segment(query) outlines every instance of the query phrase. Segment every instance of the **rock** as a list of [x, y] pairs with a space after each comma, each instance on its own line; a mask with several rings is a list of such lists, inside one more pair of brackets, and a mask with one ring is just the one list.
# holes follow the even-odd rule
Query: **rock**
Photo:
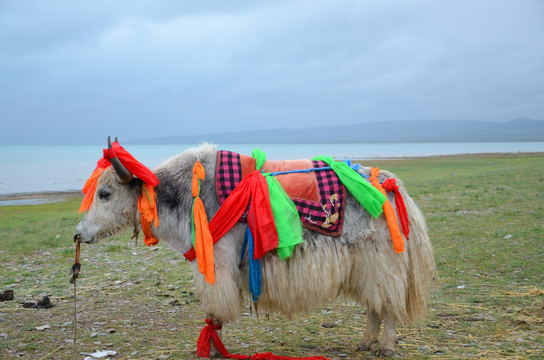
[[82, 353], [82, 355], [90, 355], [84, 359], [87, 360], [89, 360], [99, 358], [103, 358], [109, 356], [113, 356], [117, 355], [117, 352], [116, 351], [108, 350], [100, 350], [102, 351], [97, 351], [94, 353]]
[[322, 323], [321, 326], [325, 328], [333, 328], [337, 326], [337, 324], [331, 323], [324, 322], [326, 323]]
[[36, 327], [34, 328], [38, 331], [43, 331], [47, 329], [49, 329], [52, 327], [48, 324], [44, 324], [44, 325]]
[[14, 299], [14, 291], [10, 289], [11, 290], [6, 290], [2, 293], [0, 293], [0, 301], [10, 301]]

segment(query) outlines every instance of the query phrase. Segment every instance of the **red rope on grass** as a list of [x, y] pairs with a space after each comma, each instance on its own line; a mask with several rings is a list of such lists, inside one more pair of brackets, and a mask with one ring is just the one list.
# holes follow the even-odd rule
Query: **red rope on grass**
[[208, 319], [205, 320], [208, 325], [203, 328], [199, 337], [197, 344], [197, 350], [196, 354], [200, 357], [209, 358], [210, 350], [211, 346], [210, 342], [212, 339], [216, 348], [221, 354], [224, 357], [233, 359], [268, 360], [329, 360], [329, 359], [321, 356], [299, 357], [292, 357], [275, 355], [270, 352], [264, 353], [258, 353], [251, 356], [240, 354], [230, 354], [222, 342], [217, 333], [217, 330], [222, 330], [222, 325], [213, 323], [212, 319]]

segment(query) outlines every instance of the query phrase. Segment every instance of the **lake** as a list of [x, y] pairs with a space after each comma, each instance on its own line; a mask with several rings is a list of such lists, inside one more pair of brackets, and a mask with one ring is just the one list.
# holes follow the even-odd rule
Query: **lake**
[[[98, 160], [102, 155], [102, 147], [85, 145], [86, 146], [0, 146], [0, 195], [13, 194], [80, 190], [95, 167]], [[320, 155], [331, 156], [339, 160], [347, 158], [358, 160], [382, 159], [404, 157], [420, 157], [441, 155], [490, 153], [544, 152], [544, 142], [508, 142], [496, 143], [407, 143], [375, 144], [263, 144], [259, 145], [247, 144], [220, 144], [217, 149], [225, 149], [249, 155], [256, 146], [264, 151], [270, 160], [309, 158]], [[163, 161], [195, 145], [128, 145], [124, 147], [137, 159], [152, 169]]]

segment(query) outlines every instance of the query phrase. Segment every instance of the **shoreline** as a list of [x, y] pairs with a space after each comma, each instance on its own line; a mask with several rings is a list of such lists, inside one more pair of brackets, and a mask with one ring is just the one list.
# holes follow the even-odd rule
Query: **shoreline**
[[67, 190], [65, 191], [48, 191], [38, 192], [22, 193], [0, 194], [0, 206], [23, 205], [33, 205], [50, 203], [61, 202], [69, 198], [83, 197], [81, 190]]
[[[57, 191], [44, 191], [17, 193], [0, 194], [0, 206], [17, 205], [32, 205], [58, 202], [66, 200], [68, 198], [83, 197], [81, 190], [61, 190]], [[469, 158], [480, 157], [491, 158], [517, 156], [543, 156], [544, 152], [496, 152], [492, 153], [465, 153], [422, 156], [390, 157], [376, 158], [372, 159], [374, 161], [398, 161], [424, 159], [457, 158]], [[362, 159], [358, 160], [354, 159], [353, 161], [358, 163], [370, 160], [368, 159]]]

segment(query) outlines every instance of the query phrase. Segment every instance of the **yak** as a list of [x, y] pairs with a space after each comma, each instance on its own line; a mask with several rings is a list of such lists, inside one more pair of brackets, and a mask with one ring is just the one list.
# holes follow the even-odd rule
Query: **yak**
[[[262, 278], [262, 292], [258, 300], [259, 309], [268, 312], [276, 312], [290, 316], [296, 313], [308, 312], [341, 296], [356, 302], [367, 310], [367, 324], [356, 350], [370, 350], [375, 343], [379, 343], [377, 355], [388, 356], [394, 354], [397, 340], [396, 325], [421, 321], [425, 314], [432, 285], [436, 276], [436, 270], [432, 248], [423, 214], [406, 191], [402, 181], [398, 180], [399, 189], [404, 199], [409, 222], [410, 235], [405, 244], [405, 251], [398, 253], [393, 248], [389, 227], [384, 216], [372, 217], [350, 193], [346, 192], [343, 230], [341, 236], [334, 237], [303, 228], [303, 242], [295, 247], [291, 256], [282, 261], [272, 250], [261, 258]], [[194, 163], [199, 160], [206, 174], [200, 185], [200, 194], [207, 216], [211, 219], [220, 207], [214, 176], [217, 164], [217, 147], [206, 143], [181, 153], [165, 161], [152, 170], [160, 182], [155, 188], [157, 214], [160, 221], [158, 226], [151, 226], [153, 236], [168, 244], [175, 251], [184, 254], [192, 249], [191, 232], [191, 213], [194, 198], [191, 189]], [[200, 298], [203, 311], [216, 325], [231, 322], [241, 317], [244, 305], [244, 295], [248, 290], [248, 261], [241, 262], [246, 225], [240, 221], [213, 246], [215, 284], [207, 283], [198, 268], [197, 261], [192, 261], [195, 291]], [[136, 232], [142, 227], [138, 202], [144, 181], [135, 177], [114, 157], [112, 165], [103, 171], [97, 181], [92, 204], [77, 226], [75, 237], [82, 243], [94, 243], [117, 233], [126, 227], [133, 226]], [[381, 181], [396, 177], [391, 173], [383, 170], [378, 174]], [[357, 170], [362, 175], [369, 174], [370, 168], [362, 167]], [[382, 340], [378, 339], [382, 321], [384, 330]], [[394, 205], [394, 195], [388, 192], [389, 201]]]

